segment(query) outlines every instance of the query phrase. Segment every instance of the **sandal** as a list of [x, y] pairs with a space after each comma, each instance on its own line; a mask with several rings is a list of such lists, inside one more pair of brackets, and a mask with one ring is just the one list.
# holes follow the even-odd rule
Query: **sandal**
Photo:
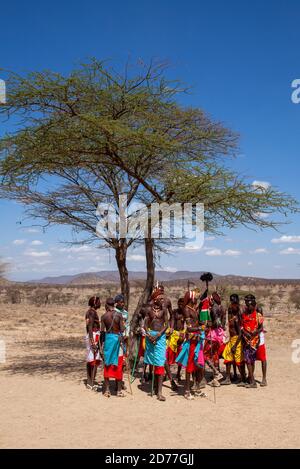
[[231, 385], [232, 383], [230, 379], [226, 379], [222, 381], [220, 381], [221, 386], [222, 385]]
[[160, 395], [158, 395], [157, 398], [159, 401], [166, 401], [166, 398], [164, 396]]
[[124, 392], [122, 390], [117, 392], [117, 397], [125, 397], [126, 396]]
[[257, 388], [257, 384], [255, 381], [254, 383], [246, 384], [245, 387], [249, 389], [250, 388]]
[[190, 400], [194, 400], [194, 396], [192, 396], [190, 392], [185, 392], [184, 397], [185, 399]]
[[104, 394], [104, 397], [110, 398], [111, 397], [111, 393], [109, 391], [105, 391], [107, 392], [104, 392], [103, 396]]
[[213, 379], [218, 380], [224, 379], [224, 378], [223, 374], [219, 372], [215, 377], [215, 378]]

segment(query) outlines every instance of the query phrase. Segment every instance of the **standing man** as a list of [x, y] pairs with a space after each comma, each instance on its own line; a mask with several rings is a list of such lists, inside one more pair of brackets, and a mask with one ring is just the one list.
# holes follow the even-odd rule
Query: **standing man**
[[125, 304], [124, 300], [124, 296], [122, 294], [118, 294], [115, 298], [115, 311], [122, 315], [125, 327], [124, 333], [123, 335], [127, 343], [128, 341], [130, 328], [128, 311], [124, 308]]
[[170, 323], [172, 316], [172, 305], [171, 300], [167, 295], [166, 297], [164, 286], [161, 284], [159, 284], [157, 288], [158, 290], [161, 294], [162, 301], [164, 308], [166, 308], [168, 312], [169, 317], [168, 318]]
[[[259, 335], [259, 345], [256, 354], [256, 361], [261, 361], [262, 373], [262, 380], [260, 384], [260, 386], [264, 387], [267, 386], [267, 381], [266, 377], [267, 373], [267, 359], [265, 341], [265, 331], [263, 327]], [[261, 307], [257, 307], [257, 312], [263, 319], [263, 310]]]
[[125, 329], [125, 327], [122, 315], [115, 310], [115, 302], [113, 298], [107, 298], [105, 306], [106, 312], [101, 318], [101, 331], [105, 331], [105, 337], [103, 355], [104, 353], [104, 396], [109, 397], [111, 396], [109, 388], [109, 379], [112, 378], [116, 380], [117, 384], [117, 397], [126, 397], [122, 389], [124, 353], [124, 344], [122, 335]]
[[242, 315], [241, 324], [243, 347], [244, 358], [247, 366], [249, 383], [244, 386], [250, 388], [256, 388], [257, 386], [254, 376], [254, 367], [256, 356], [257, 349], [259, 345], [259, 335], [262, 330], [263, 322], [262, 316], [257, 313], [256, 308], [256, 300], [254, 295], [250, 294], [245, 296], [244, 300], [245, 302], [245, 309]]
[[236, 294], [232, 294], [230, 297], [230, 305], [228, 308], [228, 310], [229, 341], [227, 343], [223, 352], [224, 363], [226, 366], [226, 379], [220, 383], [223, 385], [231, 385], [231, 376], [230, 372], [231, 368], [231, 365], [236, 365], [239, 369], [241, 376], [241, 380], [244, 384], [246, 382], [244, 361], [243, 360], [242, 340], [241, 325], [241, 317], [239, 300], [239, 296]]
[[96, 376], [97, 368], [100, 364], [101, 360], [100, 359], [100, 322], [99, 317], [97, 312], [101, 306], [101, 302], [99, 297], [94, 296], [89, 299], [88, 304], [89, 308], [85, 315], [87, 336], [86, 334], [87, 360], [87, 382], [86, 387], [89, 389], [97, 389], [94, 385], [94, 381]]
[[145, 308], [145, 318], [144, 331], [146, 338], [146, 346], [144, 358], [144, 363], [146, 364], [153, 365], [154, 369], [155, 387], [157, 390], [157, 399], [160, 401], [165, 401], [166, 399], [162, 394], [162, 387], [165, 370], [166, 354], [166, 335], [165, 333], [168, 327], [168, 311], [164, 304], [162, 292], [158, 288], [153, 291], [150, 302]]
[[[170, 334], [167, 341], [167, 362], [169, 367], [176, 363], [176, 359], [181, 350], [182, 344], [184, 341], [185, 335], [185, 331], [184, 302], [184, 298], [179, 298], [178, 303], [178, 308], [174, 310], [172, 316], [170, 324]], [[177, 377], [177, 381], [181, 383], [181, 371], [182, 365], [178, 364]]]
[[[127, 359], [129, 351], [129, 339], [130, 327], [128, 311], [124, 308], [125, 304], [124, 300], [124, 296], [122, 294], [118, 294], [114, 299], [115, 303], [115, 308], [116, 312], [122, 315], [123, 320], [125, 327], [125, 329], [123, 333], [124, 355], [124, 365], [123, 365], [125, 368], [125, 360]], [[126, 387], [123, 381], [122, 383], [122, 389], [126, 390]]]
[[186, 376], [184, 397], [188, 400], [192, 400], [195, 398], [191, 395], [190, 382], [191, 376], [194, 372], [196, 384], [195, 395], [202, 395], [200, 384], [204, 376], [204, 367], [203, 346], [204, 334], [203, 329], [204, 325], [200, 324], [199, 319], [199, 309], [197, 300], [193, 291], [189, 291], [185, 294], [184, 301], [184, 316], [186, 327], [186, 339], [182, 346], [181, 351], [175, 361], [182, 366], [186, 366]]
[[221, 296], [216, 292], [214, 292], [211, 297], [211, 307], [210, 312], [211, 320], [207, 324], [207, 330], [204, 351], [205, 360], [208, 365], [213, 371], [213, 380], [209, 383], [213, 386], [220, 386], [219, 381], [224, 376], [220, 373], [219, 366], [219, 358], [224, 349], [224, 343], [226, 316], [225, 311], [221, 303]]

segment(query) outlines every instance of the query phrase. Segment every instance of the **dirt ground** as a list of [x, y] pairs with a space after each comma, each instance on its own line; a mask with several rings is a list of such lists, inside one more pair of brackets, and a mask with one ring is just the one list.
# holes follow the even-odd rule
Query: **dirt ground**
[[[140, 390], [138, 378], [133, 384], [133, 397], [128, 393], [125, 398], [118, 398], [114, 395], [108, 400], [102, 394], [86, 390], [83, 381], [85, 377], [84, 312], [81, 308], [54, 306], [41, 307], [14, 305], [1, 305], [0, 316], [0, 339], [6, 343], [6, 363], [0, 364], [0, 387], [1, 391], [0, 408], [0, 448], [7, 448], [228, 448], [300, 448], [300, 364], [293, 364], [291, 342], [300, 337], [300, 316], [268, 318], [266, 322], [268, 359], [268, 387], [253, 389], [238, 388], [234, 385], [217, 388], [214, 403], [214, 389], [206, 387], [207, 398], [198, 398], [190, 402], [182, 397], [182, 385], [178, 394], [172, 391], [168, 382], [163, 386], [167, 402], [159, 402], [155, 397], [151, 398], [149, 385]], [[257, 381], [261, 379], [260, 362], [257, 368]]]

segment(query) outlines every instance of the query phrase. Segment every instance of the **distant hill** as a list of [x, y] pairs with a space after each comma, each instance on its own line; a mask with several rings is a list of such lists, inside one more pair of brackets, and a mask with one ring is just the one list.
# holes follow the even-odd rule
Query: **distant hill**
[[[100, 272], [86, 273], [82, 273], [74, 275], [65, 275], [54, 277], [47, 277], [40, 279], [31, 281], [26, 283], [57, 285], [93, 285], [97, 284], [104, 285], [114, 283], [119, 283], [119, 275], [117, 271], [98, 271]], [[221, 275], [213, 273], [214, 279], [217, 283], [223, 282], [229, 284], [233, 284], [237, 285], [242, 284], [250, 284], [257, 283], [261, 284], [274, 283], [298, 283], [299, 279], [269, 279], [254, 277], [250, 277], [234, 275]], [[201, 275], [204, 271], [179, 271], [173, 272], [161, 271], [157, 270], [155, 278], [156, 280], [170, 284], [176, 282], [185, 282], [190, 281], [198, 284]], [[129, 279], [132, 283], [143, 281], [146, 277], [146, 271], [131, 271], [129, 274]]]
[[[65, 275], [54, 277], [46, 277], [41, 279], [33, 280], [27, 283], [32, 283], [58, 285], [66, 285], [71, 284], [76, 285], [119, 282], [119, 273], [116, 271], [98, 271], [100, 272], [86, 273], [82, 273], [74, 275]], [[179, 271], [175, 272], [157, 271], [156, 274], [156, 280], [164, 282], [180, 280], [194, 280], [199, 281], [199, 278], [202, 272]], [[146, 277], [146, 271], [131, 271], [128, 278], [132, 281], [143, 281]], [[215, 278], [221, 277], [215, 274], [214, 273]]]

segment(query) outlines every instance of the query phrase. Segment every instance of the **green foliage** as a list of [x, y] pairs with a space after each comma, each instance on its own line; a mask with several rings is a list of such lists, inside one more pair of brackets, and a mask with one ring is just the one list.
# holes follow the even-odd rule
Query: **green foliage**
[[96, 215], [95, 208], [99, 201], [115, 202], [119, 193], [126, 192], [131, 200], [135, 199], [146, 201], [205, 203], [205, 229], [210, 232], [222, 232], [225, 227], [234, 227], [241, 224], [262, 227], [275, 227], [280, 223], [270, 218], [274, 212], [285, 215], [298, 210], [296, 201], [289, 196], [272, 188], [253, 187], [248, 181], [227, 167], [227, 159], [238, 154], [238, 136], [218, 122], [213, 122], [201, 109], [185, 107], [178, 103], [177, 95], [183, 91], [181, 84], [168, 82], [164, 77], [165, 71], [163, 64], [151, 64], [132, 71], [128, 68], [121, 75], [102, 62], [93, 60], [66, 76], [49, 71], [29, 73], [26, 77], [10, 74], [8, 81], [8, 102], [0, 108], [0, 112], [9, 117], [16, 114], [21, 118], [21, 124], [17, 131], [3, 137], [0, 142], [1, 159], [0, 172], [2, 185], [1, 196], [14, 199], [25, 204], [28, 216], [46, 220], [46, 224], [70, 224], [76, 232], [88, 232], [91, 241], [95, 238]]

